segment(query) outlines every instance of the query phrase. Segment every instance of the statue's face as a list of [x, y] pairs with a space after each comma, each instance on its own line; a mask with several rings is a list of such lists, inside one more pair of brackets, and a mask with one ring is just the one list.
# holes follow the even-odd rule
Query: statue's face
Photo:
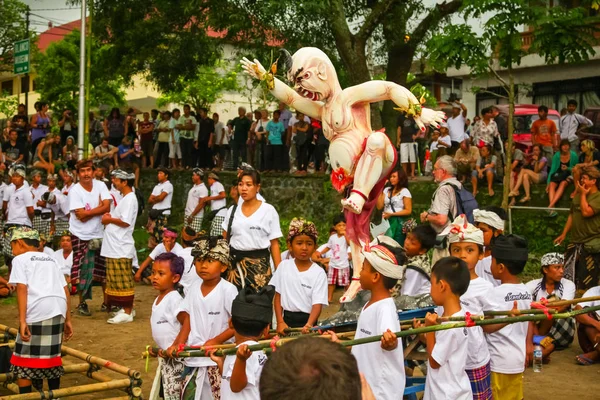
[[304, 48], [294, 54], [292, 66], [288, 74], [288, 78], [292, 83], [296, 92], [303, 97], [313, 101], [325, 101], [330, 98], [334, 87], [337, 83], [337, 76], [334, 68], [328, 57], [318, 49]]

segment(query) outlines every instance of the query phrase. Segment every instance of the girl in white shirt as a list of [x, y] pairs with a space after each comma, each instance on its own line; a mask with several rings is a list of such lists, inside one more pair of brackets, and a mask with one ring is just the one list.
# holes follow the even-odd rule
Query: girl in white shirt
[[260, 188], [260, 174], [255, 171], [243, 171], [238, 181], [238, 192], [243, 201], [241, 205], [229, 209], [222, 225], [223, 237], [228, 238], [233, 262], [232, 268], [228, 275], [228, 280], [240, 289], [249, 286], [257, 290], [268, 283], [272, 274], [270, 264], [271, 256], [276, 267], [281, 261], [279, 242], [278, 240], [282, 235], [279, 220], [279, 215], [273, 206], [258, 199], [257, 195]]
[[327, 277], [323, 269], [313, 262], [310, 258], [314, 251], [318, 236], [317, 230], [315, 225], [302, 219], [295, 218], [291, 221], [288, 236], [288, 240], [295, 258], [283, 261], [279, 266], [270, 282], [276, 289], [274, 305], [277, 322], [277, 332], [284, 336], [288, 327], [294, 328], [301, 327], [305, 333], [316, 324], [323, 306], [328, 306]]
[[158, 255], [152, 267], [152, 274], [151, 278], [153, 287], [159, 291], [159, 295], [154, 301], [150, 320], [153, 339], [160, 349], [156, 354], [149, 349], [150, 354], [155, 357], [160, 357], [157, 375], [161, 375], [164, 396], [164, 400], [179, 400], [183, 381], [181, 377], [184, 367], [183, 362], [177, 359], [166, 357], [162, 349], [168, 349], [175, 341], [181, 329], [185, 314], [179, 311], [183, 299], [176, 288], [184, 271], [184, 260], [176, 254], [169, 252]]
[[382, 218], [388, 221], [390, 226], [385, 235], [391, 237], [403, 247], [406, 235], [403, 231], [403, 225], [410, 216], [412, 212], [412, 196], [408, 188], [408, 177], [404, 169], [400, 168], [391, 173], [389, 179], [389, 186], [384, 189], [377, 202], [377, 209], [383, 209]]

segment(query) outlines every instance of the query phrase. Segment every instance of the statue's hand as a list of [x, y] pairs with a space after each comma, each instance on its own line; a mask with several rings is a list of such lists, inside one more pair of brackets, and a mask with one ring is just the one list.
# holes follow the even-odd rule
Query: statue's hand
[[244, 57], [240, 62], [245, 73], [254, 78], [259, 80], [263, 79], [266, 73], [265, 69], [258, 60], [251, 61]]
[[437, 111], [430, 109], [426, 108], [422, 108], [420, 115], [415, 115], [414, 119], [418, 126], [424, 131], [427, 125], [431, 125], [436, 128], [439, 128], [439, 124], [445, 121], [446, 117], [445, 113], [441, 111]]

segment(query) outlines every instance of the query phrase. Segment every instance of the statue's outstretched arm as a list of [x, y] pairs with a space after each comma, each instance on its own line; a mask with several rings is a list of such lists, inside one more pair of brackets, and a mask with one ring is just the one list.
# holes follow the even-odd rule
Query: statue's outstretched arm
[[[296, 110], [301, 112], [310, 117], [320, 120], [323, 103], [318, 101], [312, 101], [301, 96], [287, 85], [277, 78], [273, 77], [273, 88], [270, 90], [274, 97], [290, 106]], [[244, 57], [241, 61], [242, 66], [246, 74], [258, 80], [270, 79], [267, 72], [258, 60], [251, 61]]]
[[406, 88], [393, 82], [374, 80], [348, 88], [345, 91], [348, 97], [352, 103], [372, 103], [387, 100], [391, 100], [397, 105], [399, 110], [415, 116], [414, 117], [415, 121], [420, 128], [424, 131], [426, 125], [430, 124], [436, 126], [445, 120], [445, 113], [421, 107], [420, 101]]

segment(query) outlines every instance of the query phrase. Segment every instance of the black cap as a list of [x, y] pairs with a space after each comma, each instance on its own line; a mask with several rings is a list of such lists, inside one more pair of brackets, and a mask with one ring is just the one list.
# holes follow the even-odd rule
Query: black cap
[[249, 287], [243, 288], [233, 302], [231, 311], [232, 317], [242, 318], [241, 319], [258, 321], [271, 324], [273, 315], [273, 300], [275, 293], [275, 287], [271, 285], [266, 285], [257, 292], [253, 289]]

